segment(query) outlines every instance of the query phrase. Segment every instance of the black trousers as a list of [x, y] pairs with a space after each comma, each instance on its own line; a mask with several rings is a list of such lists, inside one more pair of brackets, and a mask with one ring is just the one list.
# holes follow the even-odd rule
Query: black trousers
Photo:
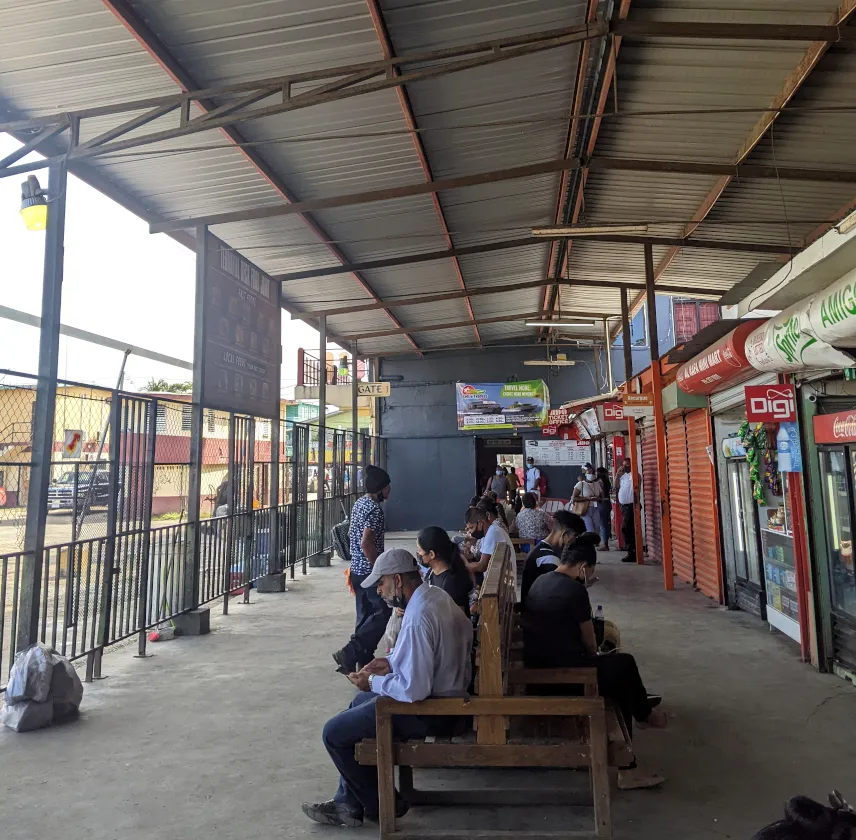
[[344, 650], [348, 659], [360, 666], [366, 664], [372, 660], [378, 645], [383, 636], [392, 611], [386, 603], [377, 593], [375, 588], [363, 589], [361, 584], [369, 575], [359, 575], [351, 574], [350, 579], [355, 592], [356, 620], [354, 633]]
[[630, 557], [635, 557], [636, 548], [635, 543], [636, 536], [635, 523], [635, 504], [621, 504], [622, 521], [621, 530], [627, 553]]
[[604, 697], [613, 700], [621, 710], [629, 732], [632, 734], [632, 720], [645, 721], [648, 717], [651, 710], [646, 689], [642, 681], [634, 656], [626, 653], [615, 653], [596, 657], [590, 663], [597, 668], [599, 693]]

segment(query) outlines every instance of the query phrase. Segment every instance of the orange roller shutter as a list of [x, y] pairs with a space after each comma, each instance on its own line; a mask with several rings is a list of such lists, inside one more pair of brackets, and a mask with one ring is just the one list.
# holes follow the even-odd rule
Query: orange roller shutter
[[660, 501], [657, 465], [656, 434], [653, 427], [645, 427], [641, 433], [643, 498], [645, 517], [645, 540], [649, 561], [661, 563], [663, 559], [662, 554], [662, 513]]
[[679, 579], [690, 584], [694, 584], [693, 565], [693, 530], [690, 512], [690, 481], [687, 448], [687, 437], [683, 415], [669, 418], [666, 423], [667, 462], [668, 474], [668, 490], [674, 573]]
[[685, 422], [689, 469], [692, 531], [693, 535], [693, 551], [695, 567], [695, 583], [699, 591], [722, 603], [722, 589], [720, 543], [720, 533], [714, 469], [706, 448], [712, 445], [710, 418], [707, 410], [698, 410], [686, 415]]

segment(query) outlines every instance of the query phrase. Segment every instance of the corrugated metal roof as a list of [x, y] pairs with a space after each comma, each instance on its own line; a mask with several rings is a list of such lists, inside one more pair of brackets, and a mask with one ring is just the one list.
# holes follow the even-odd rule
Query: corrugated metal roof
[[[730, 162], [809, 45], [795, 42], [691, 42], [624, 39], [618, 61], [617, 86], [619, 110], [755, 107], [748, 113], [605, 118], [594, 155]], [[564, 152], [580, 48], [569, 46], [409, 85], [407, 93], [434, 178], [452, 177], [559, 158]], [[382, 47], [365, 0], [134, 0], [130, 3], [199, 85], [213, 85], [382, 58]], [[21, 6], [17, 0], [0, 0], [0, 94], [17, 113], [37, 114], [178, 91], [170, 77], [99, 0], [41, 0]], [[421, 182], [425, 174], [395, 91], [386, 90], [241, 125], [255, 152], [298, 200]], [[313, 213], [315, 228], [294, 215], [218, 226], [215, 233], [273, 275], [338, 264], [334, 248], [351, 263], [447, 248], [443, 226], [430, 195]], [[92, 165], [160, 216], [189, 216], [283, 203], [282, 193], [219, 132], [97, 160]], [[467, 0], [384, 0], [379, 4], [395, 52], [433, 49], [584, 22], [587, 0]], [[695, 236], [797, 245], [854, 198], [849, 185], [736, 180], [728, 186]], [[520, 237], [533, 225], [553, 223], [562, 177], [557, 174], [448, 191], [438, 196], [453, 243], [458, 247]], [[602, 172], [588, 176], [581, 222], [649, 221], [652, 235], [678, 236], [717, 182], [711, 177]], [[452, 259], [347, 275], [287, 282], [283, 297], [292, 307], [314, 309], [373, 300], [367, 286], [384, 299], [461, 289]], [[783, 114], [748, 162], [781, 165], [853, 167], [851, 114], [796, 110]], [[824, 24], [836, 9], [835, 0], [744, 0], [735, 6], [718, 0], [632, 0], [630, 19]], [[619, 292], [589, 285], [599, 280], [643, 280], [643, 248], [578, 240], [571, 246], [570, 286], [560, 293], [563, 311], [619, 313]], [[426, 348], [474, 341], [472, 327], [423, 332], [419, 328], [468, 318], [464, 299], [331, 317], [330, 331], [371, 333], [393, 329], [396, 316]], [[539, 243], [527, 248], [458, 258], [463, 282], [473, 289], [545, 279], [550, 244]], [[683, 249], [658, 281], [693, 288], [729, 288], [768, 255]], [[856, 104], [856, 55], [833, 46], [793, 100], [793, 108]], [[539, 310], [544, 288], [472, 298], [475, 318], [502, 317]], [[534, 331], [513, 320], [479, 328], [485, 342], [534, 336]], [[406, 335], [364, 340], [367, 352], [411, 348]], [[112, 123], [98, 120], [85, 129], [88, 137]], [[670, 251], [656, 247], [657, 265]], [[205, 145], [202, 151], [181, 151], [189, 145]]]

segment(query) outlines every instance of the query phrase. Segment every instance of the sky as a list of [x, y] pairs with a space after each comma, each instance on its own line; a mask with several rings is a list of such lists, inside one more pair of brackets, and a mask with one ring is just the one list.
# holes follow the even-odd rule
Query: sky
[[[196, 255], [164, 234], [149, 235], [148, 224], [72, 175], [68, 176], [62, 323], [190, 362], [193, 362], [193, 318]], [[45, 232], [28, 232], [19, 214], [22, 175], [0, 179], [0, 245], [4, 256], [0, 264], [0, 304], [40, 317]], [[62, 335], [59, 362], [59, 378], [115, 388], [123, 353]], [[0, 318], [0, 369], [33, 373], [37, 372], [39, 329]], [[296, 380], [297, 347], [303, 346], [318, 353], [318, 332], [301, 321], [291, 321], [285, 311], [282, 320], [283, 363], [281, 376], [282, 396], [291, 398]], [[126, 366], [125, 389], [141, 390], [150, 378], [179, 382], [189, 381], [192, 372], [131, 355]], [[20, 146], [13, 138], [0, 133], [0, 158]], [[47, 169], [35, 173], [46, 190]], [[39, 159], [31, 154], [24, 161]]]

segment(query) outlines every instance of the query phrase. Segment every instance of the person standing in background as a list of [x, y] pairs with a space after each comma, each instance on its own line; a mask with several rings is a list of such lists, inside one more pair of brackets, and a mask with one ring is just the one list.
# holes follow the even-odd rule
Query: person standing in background
[[361, 585], [371, 575], [375, 561], [384, 551], [385, 517], [381, 505], [390, 495], [390, 477], [386, 471], [373, 465], [367, 465], [364, 472], [366, 493], [355, 503], [350, 516], [349, 541], [351, 559], [350, 572], [350, 586], [355, 596], [356, 616], [355, 630], [349, 642], [341, 649], [332, 654], [339, 672], [348, 675], [374, 659], [374, 653], [384, 633], [391, 614], [391, 609], [373, 587], [365, 588]]
[[533, 493], [540, 497], [539, 483], [541, 476], [539, 468], [535, 466], [534, 459], [530, 456], [527, 460], [527, 467], [525, 475], [525, 486], [526, 492]]
[[496, 494], [497, 500], [503, 500], [507, 497], [508, 491], [508, 486], [507, 477], [505, 472], [505, 468], [497, 464], [494, 474], [489, 481], [486, 488], [485, 493], [490, 492]]
[[520, 479], [513, 465], [506, 468], [509, 497], [512, 503], [516, 500], [520, 486]]
[[625, 458], [621, 469], [616, 477], [618, 486], [617, 495], [617, 500], [621, 508], [622, 518], [621, 532], [627, 552], [622, 558], [622, 562], [636, 562], [636, 536], [635, 513], [635, 493], [631, 468], [630, 458]]
[[609, 541], [611, 534], [611, 514], [612, 510], [611, 497], [612, 486], [610, 480], [608, 472], [605, 467], [598, 467], [596, 471], [597, 478], [601, 485], [602, 489], [602, 501], [598, 504], [599, 518], [599, 522], [601, 541], [598, 551], [609, 551]]
[[566, 508], [583, 518], [587, 531], [597, 533], [599, 520], [600, 515], [598, 510], [599, 504], [602, 504], [603, 490], [596, 477], [593, 467], [587, 464], [584, 476], [574, 487], [571, 499]]

